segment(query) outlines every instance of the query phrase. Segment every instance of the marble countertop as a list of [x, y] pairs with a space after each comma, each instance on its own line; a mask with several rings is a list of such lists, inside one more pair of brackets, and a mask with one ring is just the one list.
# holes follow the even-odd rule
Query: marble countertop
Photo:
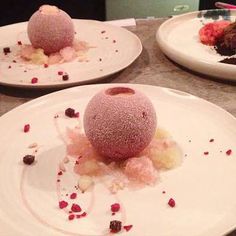
[[[164, 56], [158, 46], [155, 37], [156, 31], [161, 24], [165, 19], [151, 19], [147, 20], [137, 20], [137, 26], [128, 27], [128, 29], [136, 34], [141, 39], [143, 46], [143, 51], [140, 57], [130, 66], [121, 72], [100, 81], [100, 83], [132, 83], [145, 84], [166, 87], [175, 89], [187, 92], [207, 100], [218, 105], [226, 110], [236, 117], [236, 82], [223, 81], [215, 79], [189, 71], [174, 63]], [[51, 90], [30, 90], [0, 86], [0, 116], [14, 108], [26, 102], [53, 91]], [[228, 235], [229, 236], [236, 236], [236, 231]]]

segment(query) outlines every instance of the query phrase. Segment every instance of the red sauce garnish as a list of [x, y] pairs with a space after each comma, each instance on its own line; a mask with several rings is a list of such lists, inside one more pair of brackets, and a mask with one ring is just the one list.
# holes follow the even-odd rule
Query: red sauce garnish
[[210, 139], [209, 142], [214, 142], [214, 139]]
[[44, 68], [47, 68], [48, 66], [48, 64], [44, 64]]
[[63, 71], [58, 71], [58, 75], [63, 75]]
[[209, 153], [210, 152], [206, 151], [205, 150], [204, 155], [208, 155]]
[[20, 41], [17, 42], [18, 45], [22, 45], [22, 42]]

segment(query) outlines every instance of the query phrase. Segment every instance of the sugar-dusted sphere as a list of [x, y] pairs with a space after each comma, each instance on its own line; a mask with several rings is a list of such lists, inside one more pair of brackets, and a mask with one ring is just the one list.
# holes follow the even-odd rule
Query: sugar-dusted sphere
[[147, 96], [133, 88], [125, 87], [114, 87], [103, 90], [95, 95], [89, 102], [85, 110], [84, 119], [83, 118], [85, 134], [94, 148], [102, 155], [115, 161], [124, 160], [130, 157], [132, 157], [140, 153], [151, 141], [155, 133], [157, 122], [155, 109]]
[[73, 23], [71, 17], [67, 13], [60, 9], [55, 6], [47, 5], [42, 5], [31, 17], [28, 23], [28, 36], [31, 43], [34, 48], [41, 48], [44, 50], [45, 54], [49, 54], [54, 53], [59, 51], [63, 48], [68, 46], [72, 46], [74, 38], [74, 28]]

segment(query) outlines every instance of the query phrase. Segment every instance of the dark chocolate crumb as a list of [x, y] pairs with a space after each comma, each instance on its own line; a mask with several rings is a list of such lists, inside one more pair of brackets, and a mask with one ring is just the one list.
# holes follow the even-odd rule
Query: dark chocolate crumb
[[67, 108], [65, 111], [65, 115], [68, 117], [72, 118], [75, 117], [75, 110], [71, 108]]
[[235, 50], [233, 50], [229, 48], [228, 48], [225, 46], [224, 45], [222, 42], [218, 41], [214, 47], [214, 48], [218, 54], [222, 55], [223, 56], [231, 56], [235, 54], [236, 53]]
[[63, 81], [65, 81], [69, 80], [69, 78], [68, 74], [66, 74], [62, 76]]
[[4, 50], [3, 51], [5, 55], [9, 53], [11, 53], [10, 47], [6, 47], [2, 49]]
[[121, 231], [122, 225], [121, 221], [115, 220], [111, 221], [110, 222], [110, 229], [112, 233], [116, 233], [120, 231]]
[[35, 156], [31, 155], [27, 155], [23, 157], [23, 160], [24, 164], [31, 165], [35, 160]]
[[229, 58], [231, 57], [229, 57], [224, 59], [218, 62], [221, 62], [219, 63], [231, 64], [236, 65], [236, 58], [234, 57]]

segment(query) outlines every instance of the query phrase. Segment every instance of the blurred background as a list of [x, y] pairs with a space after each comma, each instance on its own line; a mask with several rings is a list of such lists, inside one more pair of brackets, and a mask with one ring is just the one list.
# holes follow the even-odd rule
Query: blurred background
[[[55, 5], [64, 10], [73, 18], [79, 18], [101, 20], [101, 21], [134, 17], [135, 18], [160, 17], [175, 15], [198, 10], [215, 8], [215, 1], [209, 0], [35, 0], [31, 1], [27, 0], [1, 0], [0, 15], [0, 26], [24, 21], [28, 21], [33, 12], [34, 12], [43, 4], [48, 4]], [[236, 4], [236, 0], [222, 0], [226, 3]]]

